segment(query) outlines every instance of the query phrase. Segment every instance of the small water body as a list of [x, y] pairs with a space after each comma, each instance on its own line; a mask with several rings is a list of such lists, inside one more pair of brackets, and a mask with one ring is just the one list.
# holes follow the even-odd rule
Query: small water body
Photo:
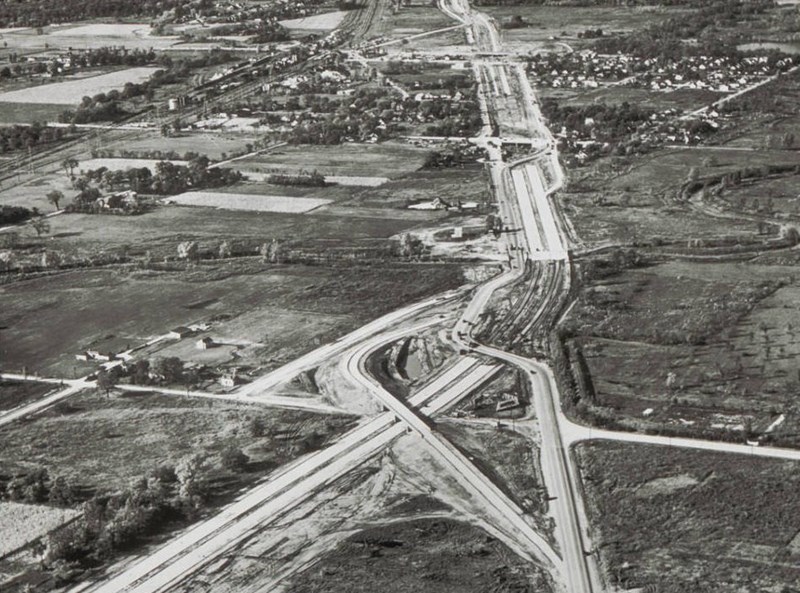
[[770, 50], [778, 50], [786, 54], [800, 54], [800, 43], [761, 42], [754, 42], [752, 43], [742, 44], [736, 47], [738, 50], [743, 51]]

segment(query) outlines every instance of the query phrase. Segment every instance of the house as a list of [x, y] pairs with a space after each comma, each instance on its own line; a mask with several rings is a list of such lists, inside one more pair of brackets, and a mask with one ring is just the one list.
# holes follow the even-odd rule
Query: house
[[241, 382], [238, 376], [238, 370], [235, 366], [229, 373], [226, 373], [220, 377], [219, 381], [222, 386], [228, 388], [232, 388]]
[[196, 342], [196, 348], [199, 350], [206, 350], [218, 346], [211, 337], [204, 337]]
[[167, 335], [167, 337], [178, 340], [182, 339], [192, 334], [192, 330], [187, 327], [182, 326], [178, 326], [170, 331]]
[[496, 412], [499, 412], [519, 407], [521, 403], [518, 397], [510, 393], [507, 393], [502, 395], [502, 396], [496, 405]]

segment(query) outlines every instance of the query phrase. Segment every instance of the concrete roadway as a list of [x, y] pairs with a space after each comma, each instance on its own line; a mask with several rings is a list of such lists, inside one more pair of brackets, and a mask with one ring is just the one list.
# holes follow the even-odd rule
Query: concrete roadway
[[[153, 593], [166, 591], [184, 581], [203, 567], [331, 484], [337, 479], [367, 461], [406, 431], [407, 427], [391, 411], [368, 421], [345, 435], [333, 445], [298, 460], [282, 469], [215, 516], [190, 529], [157, 551], [122, 568], [115, 576], [100, 582], [86, 583], [70, 589], [68, 593]], [[408, 406], [422, 407], [421, 414], [432, 416], [440, 413], [492, 377], [498, 371], [498, 365], [482, 363], [474, 357], [465, 357], [444, 371], [409, 399]], [[430, 326], [432, 322], [427, 322], [393, 333], [389, 337], [396, 339]]]
[[330, 343], [322, 346], [274, 370], [233, 392], [237, 395], [250, 397], [257, 401], [260, 395], [293, 378], [301, 372], [315, 367], [327, 360], [334, 358], [365, 339], [384, 331], [412, 318], [418, 314], [439, 305], [453, 301], [465, 294], [465, 290], [452, 290], [443, 294], [389, 313]]
[[33, 377], [29, 375], [6, 374], [2, 374], [2, 378], [8, 380], [21, 380], [43, 382], [66, 386], [64, 388], [31, 403], [11, 410], [5, 413], [0, 412], [0, 426], [3, 426], [35, 413], [39, 412], [84, 389], [94, 386], [94, 382], [88, 381], [84, 378], [75, 380], [50, 379]]

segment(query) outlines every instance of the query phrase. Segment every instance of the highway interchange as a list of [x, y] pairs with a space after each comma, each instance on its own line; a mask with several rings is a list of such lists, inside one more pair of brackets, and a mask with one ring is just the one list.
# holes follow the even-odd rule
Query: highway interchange
[[[498, 290], [521, 283], [526, 291], [497, 329], [513, 339], [544, 333], [556, 317], [570, 282], [569, 247], [564, 223], [551, 198], [564, 181], [554, 141], [543, 120], [522, 65], [502, 56], [502, 45], [496, 23], [463, 0], [440, 0], [440, 9], [464, 27], [475, 49], [472, 64], [479, 83], [484, 132], [477, 140], [489, 153], [489, 168], [498, 211], [506, 227], [517, 231], [503, 234], [509, 260], [502, 273], [470, 291], [453, 291], [393, 312], [262, 377], [231, 395], [233, 399], [278, 407], [292, 403], [272, 392], [301, 372], [335, 360], [340, 374], [373, 398], [378, 413], [361, 421], [358, 426], [329, 447], [301, 458], [279, 470], [216, 515], [192, 527], [153, 553], [112, 569], [107, 578], [75, 586], [70, 593], [153, 593], [170, 591], [260, 529], [273, 524], [332, 483], [374, 457], [410, 430], [420, 436], [426, 447], [485, 510], [495, 533], [549, 571], [560, 592], [595, 593], [605, 590], [588, 534], [578, 472], [570, 453], [571, 446], [585, 439], [604, 439], [675, 446], [800, 460], [800, 451], [607, 431], [578, 425], [564, 416], [553, 374], [545, 362], [478, 343], [476, 329]], [[541, 435], [541, 465], [555, 526], [554, 541], [537, 530], [530, 517], [437, 430], [434, 419], [495, 376], [504, 363], [521, 369], [530, 382], [534, 408]], [[375, 352], [401, 338], [438, 328], [462, 355], [439, 372], [405, 402], [393, 396], [367, 371], [366, 360]], [[36, 412], [92, 384], [85, 379], [62, 382], [64, 389], [33, 405], [1, 418], [0, 426]], [[503, 159], [502, 144], [510, 135], [514, 142], [528, 142], [533, 150], [516, 162]], [[493, 121], [502, 132], [502, 139], [490, 136]], [[440, 312], [448, 308], [458, 311], [457, 320]]]

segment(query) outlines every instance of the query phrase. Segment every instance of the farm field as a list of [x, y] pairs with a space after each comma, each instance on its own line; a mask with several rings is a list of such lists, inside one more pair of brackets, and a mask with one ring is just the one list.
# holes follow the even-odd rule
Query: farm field
[[391, 39], [397, 39], [420, 33], [453, 26], [459, 24], [434, 7], [428, 6], [411, 6], [402, 8], [398, 13], [392, 14], [391, 10], [385, 11], [380, 22], [373, 26], [371, 33]]
[[[333, 185], [322, 187], [283, 186], [261, 182], [248, 181], [224, 189], [232, 193], [293, 196], [329, 200], [333, 203], [313, 211], [313, 215], [336, 214], [342, 216], [379, 217], [383, 216], [400, 219], [415, 220], [422, 222], [436, 220], [449, 214], [443, 210], [417, 211], [407, 209], [410, 205], [421, 202], [429, 202], [438, 198], [454, 205], [461, 201], [483, 203], [488, 200], [487, 181], [482, 166], [475, 164], [463, 168], [445, 169], [423, 169], [391, 179], [377, 186]], [[248, 179], [267, 178], [268, 174], [254, 174], [244, 169], [239, 169]]]
[[[606, 88], [590, 89], [569, 89], [541, 87], [538, 94], [542, 99], [554, 99], [564, 106], [580, 106], [595, 103], [604, 103], [614, 105], [626, 102], [663, 111], [670, 109], [678, 109], [682, 111], [689, 111], [703, 107], [719, 99], [723, 95], [712, 91], [692, 89], [679, 89], [669, 92], [657, 92], [646, 89], [623, 86], [614, 86]], [[532, 85], [536, 86], [536, 78], [531, 78]]]
[[723, 190], [721, 198], [738, 210], [745, 210], [755, 212], [763, 208], [774, 215], [781, 216], [789, 215], [796, 216], [800, 213], [800, 198], [796, 189], [800, 186], [800, 175], [784, 175], [751, 183], [747, 183]]
[[[53, 384], [30, 381], [17, 381], [0, 379], [0, 415], [5, 412], [29, 403], [38, 399], [57, 388]], [[7, 354], [7, 349], [6, 344], [0, 342], [0, 360], [6, 360]]]
[[[789, 151], [768, 150], [755, 152], [708, 147], [683, 149], [664, 149], [632, 160], [623, 158], [616, 167], [607, 160], [596, 162], [587, 167], [575, 168], [566, 189], [558, 196], [580, 239], [588, 246], [609, 242], [659, 238], [665, 241], [682, 241], [690, 239], [736, 236], [751, 237], [758, 233], [758, 225], [753, 221], [743, 219], [714, 217], [694, 209], [688, 204], [677, 203], [674, 198], [694, 166], [700, 175], [721, 173], [764, 164], [800, 164], [800, 154]], [[717, 164], [705, 166], [704, 162], [711, 157]]]
[[149, 24], [121, 24], [89, 23], [45, 27], [41, 35], [36, 34], [35, 29], [25, 29], [2, 34], [10, 47], [22, 50], [56, 48], [91, 49], [114, 46], [123, 46], [129, 49], [165, 49], [180, 42], [180, 37], [161, 37], [151, 35]]
[[423, 165], [427, 151], [423, 149], [404, 144], [387, 142], [379, 144], [343, 144], [333, 149], [323, 146], [287, 146], [268, 153], [245, 158], [232, 162], [230, 166], [244, 171], [249, 170], [262, 173], [281, 172], [296, 174], [301, 171], [316, 171], [323, 175], [360, 176], [373, 176], [378, 175], [394, 178], [417, 170]]
[[226, 264], [204, 265], [200, 269], [168, 272], [121, 270], [107, 270], [68, 272], [4, 285], [0, 290], [0, 324], [8, 326], [2, 339], [15, 347], [9, 348], [3, 365], [10, 371], [27, 365], [30, 372], [53, 373], [68, 376], [77, 373], [75, 355], [103, 342], [112, 341], [121, 346], [142, 344], [152, 337], [163, 335], [175, 326], [208, 321], [219, 316], [226, 322], [215, 329], [235, 339], [266, 342], [252, 355], [259, 361], [311, 350], [314, 340], [330, 340], [392, 309], [461, 284], [461, 270], [455, 266], [419, 267], [396, 265], [380, 269], [270, 265], [255, 261], [232, 261]]
[[185, 206], [200, 206], [235, 210], [284, 213], [304, 213], [328, 204], [329, 200], [316, 198], [292, 197], [268, 195], [242, 194], [202, 191], [184, 193], [169, 198], [170, 202]]
[[[51, 174], [40, 177], [34, 177], [24, 183], [15, 184], [10, 187], [0, 190], [0, 205], [6, 205], [21, 206], [29, 208], [37, 208], [42, 212], [49, 212], [54, 210], [54, 205], [47, 200], [46, 194], [53, 190], [61, 191], [69, 200], [76, 192], [65, 174]], [[3, 109], [0, 104], [0, 111]]]
[[325, 591], [329, 593], [364, 593], [376, 591], [443, 593], [483, 593], [489, 591], [514, 591], [520, 593], [552, 593], [551, 585], [540, 572], [517, 557], [513, 552], [478, 528], [448, 519], [418, 519], [373, 526], [356, 533], [294, 579], [286, 589], [289, 593], [304, 593], [310, 591]]
[[9, 554], [38, 539], [67, 522], [79, 514], [76, 510], [54, 508], [42, 505], [24, 504], [3, 500], [0, 504], [0, 533], [4, 534], [0, 541], [0, 559]]
[[590, 406], [597, 416], [634, 428], [668, 429], [677, 432], [722, 436], [741, 441], [756, 434], [785, 444], [797, 445], [800, 413], [794, 397], [800, 380], [793, 362], [800, 353], [795, 327], [800, 327], [800, 314], [793, 305], [800, 296], [800, 290], [794, 280], [796, 268], [748, 264], [671, 262], [609, 276], [586, 287], [565, 326], [580, 348], [590, 373], [595, 395], [594, 405]]
[[758, 591], [790, 591], [800, 580], [798, 533], [800, 529], [800, 501], [796, 495], [800, 484], [800, 465], [796, 462], [652, 446], [630, 445], [595, 441], [577, 446], [577, 456], [586, 494], [593, 541], [611, 585], [621, 590], [653, 588], [663, 592], [726, 593], [736, 590], [745, 582]]
[[[112, 171], [125, 170], [132, 168], [147, 168], [154, 172], [160, 160], [154, 159], [124, 158], [95, 158], [86, 160], [80, 162], [76, 172], [95, 170], [101, 168], [105, 168]], [[178, 160], [169, 160], [170, 163], [177, 165], [186, 165], [188, 161]]]
[[[31, 104], [20, 102], [4, 102], [0, 98], [0, 124], [31, 124], [35, 122], [43, 123], [54, 122], [58, 121], [58, 117], [65, 109], [64, 104], [46, 103]], [[32, 87], [37, 89], [41, 87]]]
[[242, 151], [246, 150], [247, 145], [259, 139], [259, 136], [235, 133], [214, 132], [216, 133], [188, 133], [167, 137], [154, 134], [149, 137], [127, 140], [121, 144], [110, 143], [106, 148], [145, 152], [150, 151], [174, 151], [181, 155], [187, 152], [194, 152], [205, 155], [212, 160], [223, 160], [234, 151]]
[[[7, 426], [0, 435], [0, 473], [7, 474], [44, 466], [51, 475], [63, 476], [73, 483], [91, 491], [109, 492], [129, 486], [131, 481], [164, 464], [174, 465], [182, 459], [198, 454], [209, 461], [229, 447], [241, 448], [251, 459], [249, 480], [254, 480], [350, 428], [354, 420], [345, 416], [319, 415], [304, 412], [269, 409], [253, 405], [152, 394], [105, 395], [98, 391], [85, 391], [23, 423]], [[263, 436], [253, 436], [248, 428], [255, 418], [264, 426]], [[297, 438], [286, 437], [295, 433]]]
[[122, 70], [78, 80], [61, 82], [7, 92], [0, 93], [0, 102], [37, 104], [41, 103], [50, 104], [59, 104], [67, 106], [77, 105], [84, 96], [93, 96], [100, 93], [107, 93], [113, 90], [121, 90], [126, 82], [140, 83], [148, 79], [159, 68], [143, 67]]
[[301, 18], [280, 21], [281, 25], [290, 30], [328, 31], [332, 30], [339, 26], [342, 21], [347, 15], [348, 11], [334, 11]]
[[504, 44], [513, 49], [530, 50], [533, 44], [546, 43], [557, 37], [562, 49], [568, 51], [570, 47], [582, 48], [589, 44], [590, 40], [577, 39], [577, 34], [589, 29], [602, 28], [605, 34], [630, 32], [658, 22], [679, 14], [685, 14], [688, 9], [659, 7], [650, 9], [635, 7], [539, 6], [482, 6], [481, 9], [499, 21], [517, 15], [522, 16], [530, 25], [529, 27], [501, 30]]
[[[140, 216], [108, 216], [85, 214], [68, 214], [49, 219], [51, 229], [47, 244], [47, 249], [78, 257], [94, 254], [127, 253], [142, 255], [149, 251], [156, 258], [175, 257], [178, 243], [189, 240], [197, 240], [201, 249], [215, 250], [225, 238], [251, 247], [254, 251], [259, 246], [274, 239], [303, 245], [326, 244], [333, 246], [374, 245], [421, 223], [421, 218], [412, 216], [390, 219], [375, 211], [368, 217], [348, 216], [347, 212], [316, 213], [312, 226], [307, 215], [175, 206], [166, 205]], [[41, 241], [30, 227], [22, 227], [19, 232], [21, 239], [41, 246]], [[44, 211], [53, 209], [49, 204]]]

